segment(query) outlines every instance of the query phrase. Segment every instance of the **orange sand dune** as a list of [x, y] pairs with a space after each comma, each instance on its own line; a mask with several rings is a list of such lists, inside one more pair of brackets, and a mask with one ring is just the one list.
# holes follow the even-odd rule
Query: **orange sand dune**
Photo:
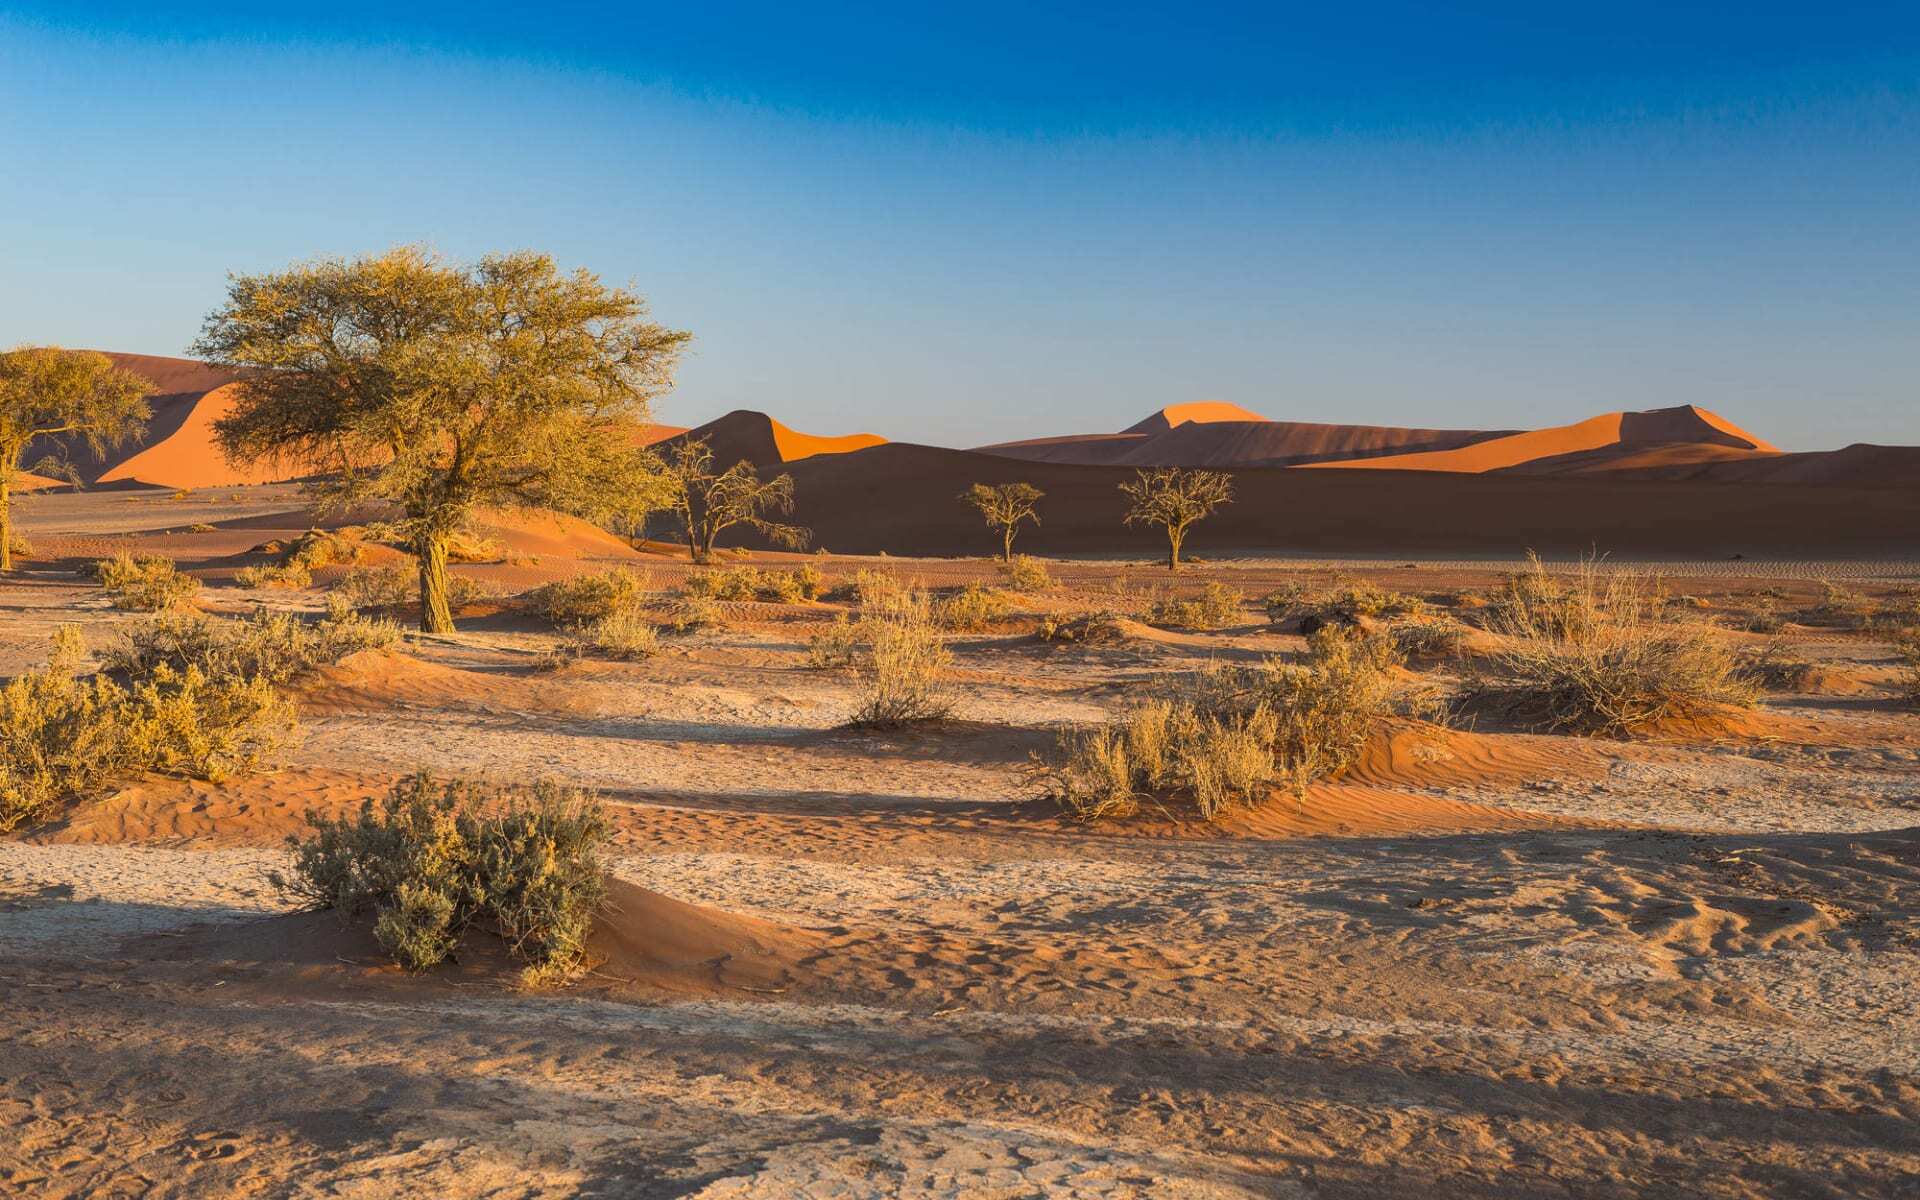
[[1196, 401], [1165, 406], [1122, 432], [1133, 434], [1151, 434], [1160, 433], [1190, 422], [1206, 423], [1221, 422], [1263, 422], [1269, 419], [1233, 403], [1223, 401]]
[[262, 464], [241, 468], [229, 464], [214, 440], [213, 423], [230, 412], [235, 398], [234, 385], [227, 384], [197, 396], [180, 413], [178, 426], [97, 475], [95, 483], [138, 482], [157, 486], [186, 489], [278, 482], [314, 473], [290, 463]]
[[1184, 420], [1153, 432], [1134, 432], [1155, 424], [1162, 414], [1155, 414], [1128, 432], [1033, 439], [979, 447], [979, 452], [1030, 461], [1103, 465], [1211, 467], [1280, 466], [1317, 461], [1450, 449], [1504, 436], [1512, 432], [1391, 427], [1229, 418]]
[[810, 435], [793, 430], [764, 413], [748, 410], [736, 410], [679, 436], [705, 439], [712, 448], [716, 465], [726, 466], [744, 459], [758, 466], [771, 466], [798, 461], [818, 456], [843, 454], [885, 444], [885, 439], [869, 433], [834, 436]]
[[13, 491], [18, 492], [36, 491], [50, 488], [70, 486], [67, 480], [52, 478], [23, 471], [11, 475], [10, 484]]
[[1773, 453], [1775, 448], [1708, 411], [1692, 405], [1638, 413], [1616, 412], [1602, 415], [1572, 425], [1519, 433], [1459, 448], [1356, 460], [1330, 461], [1301, 465], [1384, 470], [1411, 470], [1479, 473], [1513, 468], [1539, 460], [1577, 454], [1632, 443], [1708, 443]]
[[686, 993], [709, 994], [735, 991], [782, 992], [826, 948], [827, 938], [813, 931], [680, 901], [620, 879], [610, 879], [606, 908], [588, 940], [588, 953], [599, 962], [595, 974], [613, 981]]

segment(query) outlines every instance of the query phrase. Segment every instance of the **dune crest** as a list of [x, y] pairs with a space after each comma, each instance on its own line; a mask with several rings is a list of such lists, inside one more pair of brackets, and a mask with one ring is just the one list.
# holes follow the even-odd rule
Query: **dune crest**
[[1675, 444], [1720, 446], [1748, 452], [1778, 453], [1777, 449], [1709, 411], [1688, 405], [1674, 408], [1635, 412], [1607, 413], [1570, 425], [1517, 433], [1457, 448], [1352, 460], [1336, 460], [1300, 465], [1387, 470], [1416, 470], [1479, 473], [1516, 468], [1542, 460], [1634, 445]]
[[1210, 400], [1179, 403], [1166, 406], [1126, 429], [1124, 433], [1141, 434], [1161, 433], [1187, 423], [1246, 422], [1266, 422], [1268, 418], [1231, 402]]

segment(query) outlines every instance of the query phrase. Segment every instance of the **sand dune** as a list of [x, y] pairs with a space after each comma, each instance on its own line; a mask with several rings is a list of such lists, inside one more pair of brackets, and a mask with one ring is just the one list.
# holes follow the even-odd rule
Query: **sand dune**
[[[1644, 412], [1611, 412], [1572, 425], [1513, 434], [1450, 450], [1438, 450], [1343, 462], [1336, 465], [1369, 469], [1480, 472], [1508, 469], [1541, 460], [1626, 445], [1649, 443], [1680, 443], [1728, 446], [1741, 450], [1778, 453], [1774, 447], [1706, 410], [1692, 405]], [[1337, 464], [1324, 462], [1306, 465], [1325, 467]]]
[[723, 467], [744, 459], [758, 466], [778, 465], [824, 455], [842, 454], [884, 444], [886, 440], [870, 433], [833, 436], [810, 435], [793, 430], [764, 413], [748, 410], [736, 410], [678, 436], [706, 439], [713, 451], [716, 465]]
[[1251, 422], [1263, 422], [1269, 419], [1233, 403], [1221, 401], [1197, 401], [1166, 406], [1126, 429], [1125, 433], [1152, 434], [1164, 432], [1186, 423]]

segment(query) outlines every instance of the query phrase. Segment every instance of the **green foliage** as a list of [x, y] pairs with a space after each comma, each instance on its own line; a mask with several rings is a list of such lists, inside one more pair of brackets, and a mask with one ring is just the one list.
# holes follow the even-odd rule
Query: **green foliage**
[[378, 807], [369, 799], [353, 819], [307, 815], [311, 833], [289, 839], [295, 857], [289, 874], [274, 876], [274, 882], [303, 903], [358, 919], [371, 914], [375, 938], [406, 970], [421, 971], [443, 962], [469, 927], [490, 928], [526, 966], [530, 983], [561, 978], [586, 967], [586, 941], [607, 893], [599, 853], [610, 830], [605, 812], [593, 796], [543, 780], [528, 788], [494, 789], [468, 783], [440, 784], [423, 772], [394, 786]]
[[107, 651], [103, 657], [109, 667], [133, 679], [151, 675], [163, 667], [181, 673], [194, 668], [209, 678], [258, 677], [279, 686], [314, 668], [335, 663], [355, 652], [388, 647], [400, 639], [400, 629], [390, 621], [365, 618], [337, 602], [319, 622], [308, 622], [294, 615], [258, 609], [245, 621], [218, 620], [199, 613], [175, 612], [160, 613], [126, 629], [123, 644]]
[[97, 561], [93, 571], [101, 587], [109, 593], [116, 608], [139, 611], [161, 611], [189, 604], [200, 589], [200, 580], [180, 573], [172, 560], [160, 555], [134, 555], [123, 551], [110, 558]]
[[1216, 581], [1207, 581], [1197, 595], [1163, 596], [1155, 599], [1149, 607], [1148, 621], [1155, 624], [1183, 628], [1207, 630], [1219, 629], [1235, 622], [1240, 618], [1244, 597], [1241, 592]]
[[86, 795], [131, 775], [152, 771], [218, 780], [263, 761], [294, 731], [293, 709], [260, 674], [209, 674], [196, 664], [181, 669], [163, 661], [121, 683], [103, 674], [82, 679], [77, 672], [85, 650], [77, 630], [67, 626], [56, 636], [49, 666], [14, 677], [0, 692], [0, 832], [50, 816], [61, 801]]
[[546, 583], [528, 593], [525, 600], [532, 611], [556, 625], [566, 626], [595, 621], [638, 610], [652, 591], [652, 580], [646, 573], [627, 567], [616, 567]]

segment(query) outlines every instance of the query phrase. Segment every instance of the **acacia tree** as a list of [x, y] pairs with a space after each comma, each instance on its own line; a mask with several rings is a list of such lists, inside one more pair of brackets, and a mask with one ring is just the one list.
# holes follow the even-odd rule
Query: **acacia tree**
[[1181, 549], [1189, 528], [1232, 500], [1231, 478], [1221, 472], [1164, 467], [1151, 470], [1136, 470], [1136, 481], [1120, 484], [1119, 489], [1131, 499], [1131, 506], [1125, 517], [1126, 524], [1151, 524], [1164, 528], [1169, 541], [1168, 564], [1170, 571], [1178, 570]]
[[93, 352], [62, 350], [56, 347], [22, 347], [0, 353], [0, 573], [12, 570], [11, 490], [15, 474], [22, 470], [22, 460], [31, 443], [43, 438], [76, 437], [84, 440], [97, 454], [126, 441], [142, 429], [150, 413], [146, 398], [154, 389], [150, 381], [115, 365], [107, 356]]
[[960, 498], [975, 507], [983, 516], [988, 527], [1001, 530], [1003, 539], [1003, 561], [1012, 562], [1012, 548], [1019, 525], [1024, 521], [1040, 525], [1035, 506], [1045, 493], [1025, 481], [1001, 485], [975, 484]]
[[776, 543], [798, 549], [810, 541], [810, 530], [768, 520], [766, 512], [791, 513], [793, 506], [793, 479], [786, 473], [764, 482], [751, 462], [743, 459], [723, 472], [714, 472], [712, 448], [705, 438], [682, 439], [672, 448], [667, 463], [668, 474], [675, 487], [674, 509], [687, 538], [690, 560], [702, 564], [710, 562], [719, 533], [736, 525], [747, 524]]
[[639, 447], [651, 400], [671, 386], [673, 368], [690, 335], [647, 321], [644, 300], [583, 270], [563, 274], [548, 255], [524, 252], [487, 256], [471, 266], [452, 264], [420, 248], [403, 247], [355, 260], [321, 259], [270, 274], [230, 276], [227, 303], [209, 317], [193, 354], [244, 371], [232, 411], [215, 424], [216, 437], [230, 461], [288, 461], [319, 476], [312, 489], [329, 509], [368, 499], [392, 502], [419, 562], [420, 626], [428, 632], [450, 632], [448, 544], [481, 506], [550, 508], [598, 520], [628, 515], [658, 477], [654, 458]]

